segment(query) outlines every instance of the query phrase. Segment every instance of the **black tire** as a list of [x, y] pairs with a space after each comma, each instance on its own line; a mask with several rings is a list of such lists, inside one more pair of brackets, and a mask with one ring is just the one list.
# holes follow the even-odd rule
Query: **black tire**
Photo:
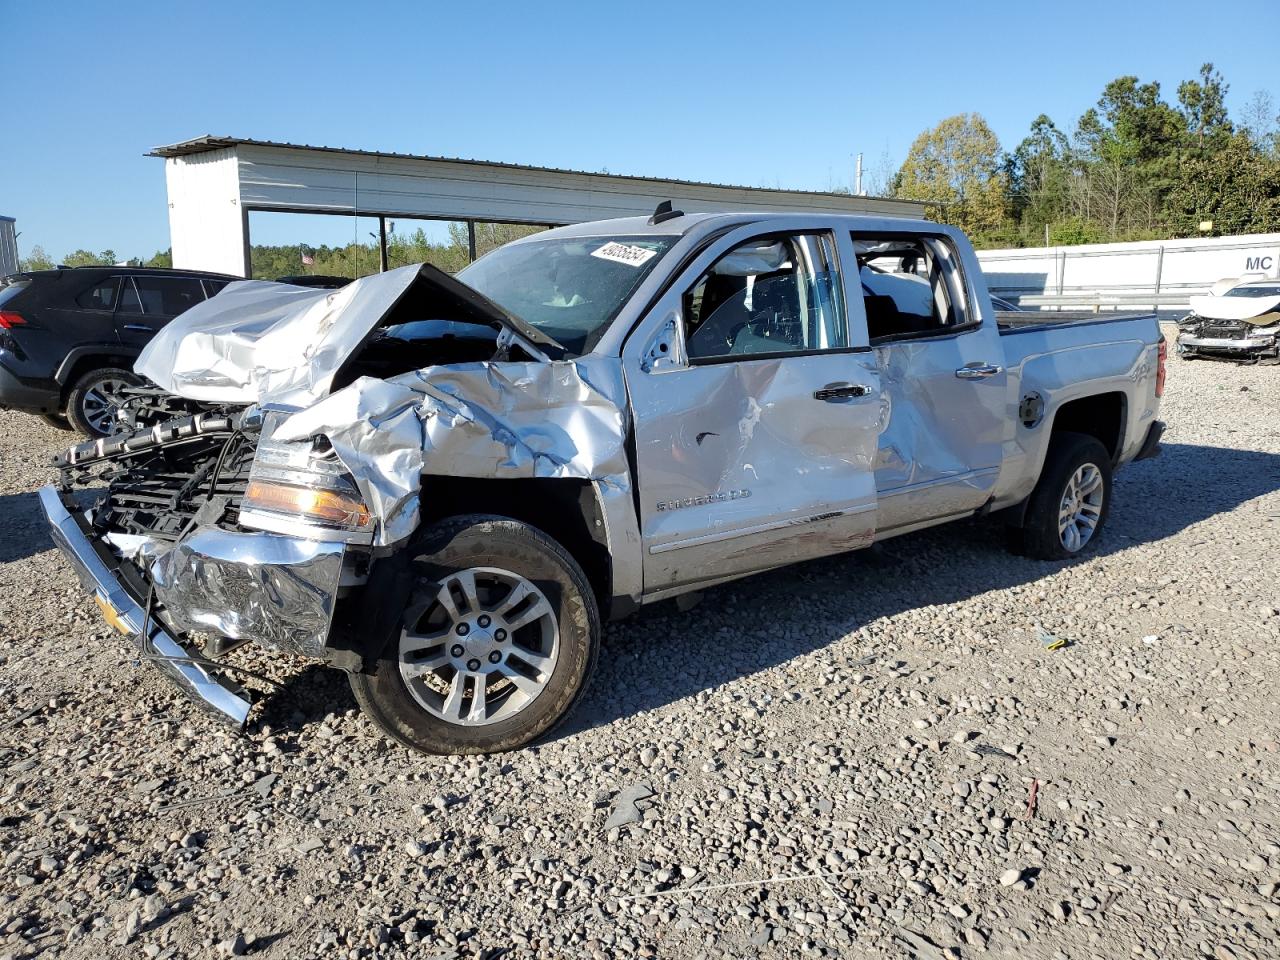
[[75, 429], [88, 437], [95, 438], [110, 435], [115, 425], [115, 415], [109, 412], [104, 414], [103, 400], [108, 401], [107, 410], [116, 384], [122, 383], [135, 386], [141, 384], [141, 379], [127, 369], [115, 367], [104, 367], [87, 372], [77, 380], [68, 394], [66, 416]]
[[[1089, 435], [1063, 431], [1052, 438], [1040, 479], [1030, 497], [1022, 526], [1009, 531], [1010, 546], [1015, 553], [1042, 560], [1065, 560], [1087, 552], [1099, 538], [1109, 513], [1112, 490], [1112, 470], [1111, 457], [1100, 441]], [[1060, 508], [1069, 483], [1079, 470], [1089, 464], [1095, 466], [1101, 477], [1101, 503], [1092, 533], [1082, 545], [1070, 550], [1064, 543], [1059, 527]]]
[[39, 418], [47, 424], [57, 429], [67, 431], [72, 431], [75, 429], [67, 418], [60, 414], [38, 414]]
[[[585, 574], [571, 556], [550, 537], [527, 524], [495, 516], [468, 515], [448, 519], [421, 530], [408, 545], [410, 587], [402, 615], [387, 619], [391, 627], [373, 639], [372, 649], [381, 651], [367, 671], [350, 675], [351, 688], [362, 710], [391, 738], [412, 749], [435, 754], [474, 754], [500, 752], [519, 748], [544, 735], [565, 718], [586, 688], [599, 651], [601, 628], [596, 601]], [[401, 631], [417, 631], [425, 619], [440, 609], [434, 599], [449, 575], [474, 568], [495, 568], [525, 579], [542, 593], [553, 612], [558, 633], [558, 657], [539, 693], [513, 715], [478, 727], [454, 723], [429, 711], [411, 692], [400, 669]]]

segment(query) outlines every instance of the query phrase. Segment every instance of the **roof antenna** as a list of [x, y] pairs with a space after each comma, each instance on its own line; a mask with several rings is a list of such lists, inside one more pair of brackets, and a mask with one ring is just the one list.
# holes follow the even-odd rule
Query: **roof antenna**
[[664, 200], [658, 204], [648, 222], [651, 225], [659, 224], [668, 220], [684, 216], [684, 212], [680, 210], [673, 210], [671, 200]]

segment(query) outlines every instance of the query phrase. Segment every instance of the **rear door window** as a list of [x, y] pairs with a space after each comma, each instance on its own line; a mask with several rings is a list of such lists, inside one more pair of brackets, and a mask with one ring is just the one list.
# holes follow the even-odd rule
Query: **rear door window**
[[870, 337], [872, 344], [889, 340], [941, 334], [968, 326], [970, 318], [957, 256], [949, 243], [941, 238], [887, 234], [880, 236], [858, 233], [853, 236]]
[[114, 304], [119, 283], [118, 278], [111, 277], [94, 284], [76, 296], [75, 301], [78, 306], [89, 309], [106, 310], [111, 310]]
[[139, 313], [143, 312], [137, 292], [131, 277], [124, 277], [122, 285], [122, 290], [118, 310], [122, 312]]
[[123, 312], [139, 313], [150, 316], [176, 316], [205, 299], [205, 294], [200, 280], [193, 278], [136, 276], [127, 278], [118, 309]]

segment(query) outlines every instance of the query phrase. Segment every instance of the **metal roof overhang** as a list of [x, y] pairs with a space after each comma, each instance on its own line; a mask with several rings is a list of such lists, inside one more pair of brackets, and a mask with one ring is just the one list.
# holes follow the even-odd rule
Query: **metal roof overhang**
[[[399, 154], [208, 135], [153, 149], [148, 155], [166, 159], [174, 263], [187, 267], [227, 270], [231, 261], [221, 252], [235, 232], [248, 273], [249, 212], [261, 211], [557, 225], [651, 213], [658, 201], [669, 200], [687, 212], [768, 211], [858, 213], [921, 217], [924, 205], [915, 201], [599, 173], [467, 159]], [[241, 229], [229, 222], [215, 227], [234, 209]]]
[[208, 135], [153, 149], [147, 156], [177, 159], [234, 147], [239, 160], [241, 203], [248, 208], [376, 215], [412, 216], [552, 224], [650, 213], [658, 199], [680, 200], [687, 212], [744, 209], [806, 210], [920, 216], [925, 205], [915, 201], [854, 196], [850, 194], [751, 187], [642, 176], [628, 176], [478, 160], [360, 150]]

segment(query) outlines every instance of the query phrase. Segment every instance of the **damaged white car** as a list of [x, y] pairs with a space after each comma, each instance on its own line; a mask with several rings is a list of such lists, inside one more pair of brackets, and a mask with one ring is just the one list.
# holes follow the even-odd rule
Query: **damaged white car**
[[1280, 361], [1280, 279], [1231, 280], [1216, 283], [1210, 294], [1192, 297], [1190, 301], [1191, 313], [1178, 322], [1179, 332], [1176, 344], [1179, 356], [1189, 359], [1203, 357], [1234, 360], [1248, 363]]
[[[408, 266], [329, 291], [241, 281], [174, 321], [152, 340], [135, 369], [168, 392], [159, 409], [187, 414], [71, 449], [59, 458], [60, 480], [40, 492], [55, 538], [109, 621], [205, 707], [242, 726], [253, 703], [226, 654], [243, 642], [324, 661], [348, 673], [360, 707], [392, 738], [421, 751], [466, 753], [512, 749], [547, 733], [582, 695], [600, 648], [600, 622], [652, 602], [800, 560], [827, 556], [955, 518], [998, 514], [1025, 555], [1069, 559], [1096, 542], [1108, 514], [1115, 468], [1158, 451], [1165, 350], [1154, 316], [998, 321], [971, 246], [956, 229], [921, 221], [812, 214], [682, 214], [663, 205], [654, 216], [564, 227], [505, 245], [452, 278], [428, 266]], [[85, 502], [76, 486], [101, 489]]]

